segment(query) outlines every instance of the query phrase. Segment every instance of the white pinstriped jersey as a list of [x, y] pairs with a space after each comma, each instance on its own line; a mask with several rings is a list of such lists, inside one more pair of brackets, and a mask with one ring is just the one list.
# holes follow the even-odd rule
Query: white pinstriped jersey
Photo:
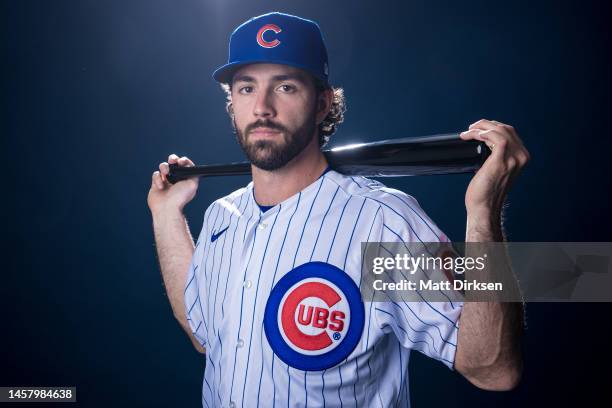
[[202, 392], [203, 407], [246, 407], [353, 406], [368, 407], [409, 406], [408, 363], [411, 350], [417, 350], [453, 368], [462, 303], [445, 302], [362, 302], [353, 295], [361, 282], [361, 242], [435, 242], [448, 240], [411, 196], [367, 178], [346, 176], [331, 170], [298, 193], [265, 212], [255, 203], [252, 183], [213, 203], [205, 212], [203, 227], [198, 239], [185, 289], [185, 305], [192, 332], [206, 349], [206, 364]]

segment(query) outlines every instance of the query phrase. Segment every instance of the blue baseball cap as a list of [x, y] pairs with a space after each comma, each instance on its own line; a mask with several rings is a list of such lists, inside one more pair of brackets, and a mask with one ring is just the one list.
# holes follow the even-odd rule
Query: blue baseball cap
[[256, 63], [270, 63], [287, 65], [306, 70], [328, 85], [328, 57], [326, 48], [320, 28], [316, 22], [291, 15], [277, 12], [272, 12], [250, 19], [236, 28], [231, 35], [229, 43], [229, 53], [228, 62], [214, 71], [213, 78], [220, 83], [229, 83], [235, 71], [245, 65]]

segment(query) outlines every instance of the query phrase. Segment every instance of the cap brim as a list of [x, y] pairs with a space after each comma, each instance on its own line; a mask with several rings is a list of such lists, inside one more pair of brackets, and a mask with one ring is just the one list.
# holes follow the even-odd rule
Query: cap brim
[[321, 77], [320, 73], [316, 72], [311, 68], [293, 62], [281, 60], [250, 60], [248, 61], [236, 61], [222, 66], [215, 70], [212, 75], [213, 79], [218, 82], [228, 84], [230, 83], [235, 72], [242, 67], [247, 65], [259, 63], [276, 64], [287, 65], [307, 71], [317, 78], [321, 80], [326, 84], [328, 83], [328, 77]]
[[214, 71], [212, 76], [215, 81], [222, 83], [230, 83], [231, 80], [236, 70], [243, 66], [247, 65], [255, 62], [233, 62], [220, 67]]

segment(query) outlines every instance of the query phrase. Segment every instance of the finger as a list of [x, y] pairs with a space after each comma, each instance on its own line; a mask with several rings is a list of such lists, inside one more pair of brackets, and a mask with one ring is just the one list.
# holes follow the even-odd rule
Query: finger
[[476, 140], [484, 142], [487, 142], [488, 139], [486, 135], [488, 131], [484, 131], [480, 129], [477, 128], [466, 131], [460, 133], [460, 137], [464, 140]]
[[502, 171], [508, 171], [513, 172], [520, 171], [526, 164], [529, 159], [528, 154], [522, 145], [518, 144], [512, 137], [505, 133], [501, 133], [497, 131], [482, 131], [481, 136], [487, 138], [487, 144], [492, 151], [491, 156], [491, 161], [490, 165]]
[[503, 133], [508, 133], [515, 142], [521, 145], [522, 145], [522, 141], [519, 136], [515, 128], [511, 125], [503, 123], [498, 121], [494, 120], [490, 121], [497, 125], [497, 129], [499, 130]]
[[178, 159], [178, 161], [179, 165], [182, 166], [190, 167], [194, 166], [194, 164], [190, 159], [185, 156], [184, 156]]
[[160, 177], [164, 183], [167, 182], [167, 176], [169, 172], [169, 164], [166, 162], [162, 162], [159, 166]]
[[490, 120], [490, 122], [498, 126], [511, 126], [504, 123], [500, 122], [496, 120]]
[[471, 129], [473, 130], [464, 131], [459, 134], [461, 139], [466, 140], [482, 140], [479, 136], [480, 130], [478, 129]]
[[[493, 130], [488, 130], [484, 131], [479, 129], [472, 129], [472, 130], [461, 133], [461, 138], [465, 140], [478, 140], [484, 142], [491, 151], [491, 156], [494, 162], [495, 161], [503, 160], [505, 152], [505, 147], [507, 143], [502, 135]], [[500, 148], [497, 147], [498, 143]]]
[[168, 158], [168, 163], [171, 164], [176, 163], [178, 161], [179, 157], [175, 154], [170, 154]]
[[490, 120], [485, 119], [481, 119], [469, 125], [468, 129], [471, 130], [475, 128], [478, 128], [484, 130], [490, 130], [495, 129], [497, 125]]
[[494, 151], [503, 152], [505, 159], [510, 163], [510, 167], [514, 167], [514, 164], [518, 164], [522, 167], [530, 159], [527, 151], [518, 137], [510, 133], [497, 130], [490, 130], [488, 131], [484, 131], [480, 133], [480, 137], [483, 137], [488, 140], [487, 145]]
[[493, 151], [497, 150], [499, 152], [504, 151], [508, 147], [509, 141], [509, 136], [501, 133], [496, 130], [487, 130], [483, 131], [479, 131], [478, 136], [483, 139], [489, 148]]
[[495, 130], [501, 133], [507, 133], [510, 137], [520, 143], [520, 139], [517, 133], [513, 126], [497, 121], [493, 120], [482, 119], [474, 123], [469, 126], [470, 130], [474, 129], [489, 130]]
[[515, 131], [514, 127], [508, 124], [507, 124], [494, 120], [489, 121], [498, 127], [505, 129], [511, 132], [515, 133]]
[[168, 174], [169, 172], [169, 165], [167, 162], [163, 162], [159, 164], [159, 169], [162, 176], [164, 176]]
[[162, 190], [164, 189], [165, 185], [162, 179], [159, 171], [155, 171], [152, 175], [152, 184], [160, 190]]
[[520, 159], [523, 166], [527, 164], [531, 159], [531, 156], [528, 150], [523, 146], [522, 147], [520, 151], [520, 154], [519, 161]]
[[475, 140], [483, 142], [492, 152], [494, 146], [494, 142], [490, 141], [487, 137], [487, 132], [490, 131], [485, 131], [478, 129], [474, 129], [460, 133], [460, 137], [464, 140]]

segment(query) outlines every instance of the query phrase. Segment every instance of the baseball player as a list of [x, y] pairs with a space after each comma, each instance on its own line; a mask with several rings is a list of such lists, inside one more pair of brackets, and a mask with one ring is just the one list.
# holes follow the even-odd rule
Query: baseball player
[[[348, 177], [329, 168], [321, 149], [343, 118], [344, 102], [342, 91], [329, 85], [327, 52], [319, 27], [315, 22], [282, 13], [270, 13], [247, 20], [231, 34], [228, 62], [212, 74], [228, 93], [228, 110], [238, 141], [252, 165], [252, 182], [216, 201], [205, 210], [202, 229], [194, 246], [182, 209], [197, 194], [197, 177], [172, 184], [166, 180], [170, 165], [193, 166], [192, 160], [172, 154], [153, 174], [148, 203], [152, 213], [155, 238], [163, 278], [175, 316], [198, 351], [205, 354], [206, 364], [202, 388], [203, 407], [404, 406], [410, 405], [408, 365], [411, 351], [419, 351], [465, 376], [473, 385], [490, 390], [509, 390], [520, 380], [522, 363], [518, 343], [522, 318], [522, 305], [507, 303], [413, 302], [370, 302], [361, 298], [362, 268], [361, 242], [439, 242], [449, 240], [411, 196], [364, 177]], [[513, 127], [492, 120], [479, 120], [463, 133], [461, 138], [483, 140], [493, 151], [471, 182], [466, 193], [467, 224], [466, 241], [503, 241], [499, 216], [507, 190], [529, 157]]]

